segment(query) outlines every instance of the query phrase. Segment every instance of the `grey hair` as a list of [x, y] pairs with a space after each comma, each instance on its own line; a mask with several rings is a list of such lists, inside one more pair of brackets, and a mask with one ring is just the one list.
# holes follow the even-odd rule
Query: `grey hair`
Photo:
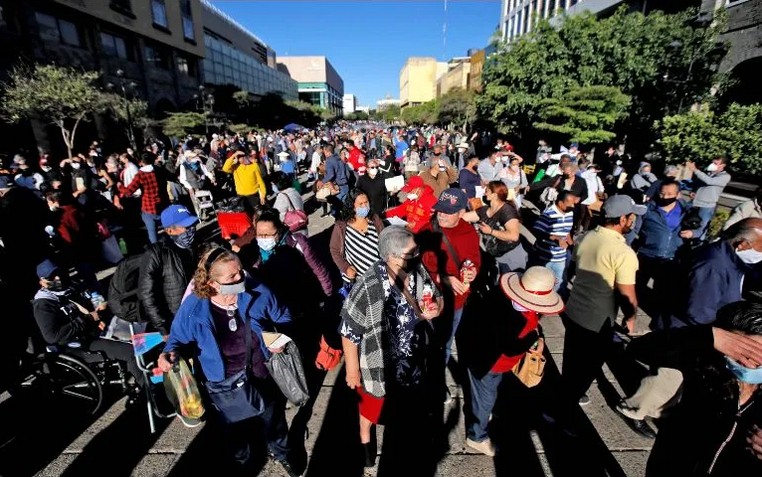
[[738, 222], [725, 231], [724, 237], [732, 243], [737, 243], [745, 241], [752, 242], [758, 239], [762, 234], [762, 219], [756, 218], [747, 218]]
[[393, 225], [383, 229], [380, 233], [378, 239], [378, 245], [379, 255], [382, 260], [386, 261], [391, 257], [400, 257], [401, 253], [408, 244], [410, 239], [414, 239], [414, 234], [407, 228], [397, 225]]

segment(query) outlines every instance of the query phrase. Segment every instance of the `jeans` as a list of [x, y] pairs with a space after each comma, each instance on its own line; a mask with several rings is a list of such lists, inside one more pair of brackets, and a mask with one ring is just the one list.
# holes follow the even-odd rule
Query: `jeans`
[[448, 340], [445, 346], [445, 366], [449, 361], [452, 354], [452, 345], [459, 325], [463, 314], [463, 307], [458, 309], [454, 310], [453, 315], [452, 329]]
[[498, 395], [498, 389], [503, 378], [503, 373], [495, 373], [489, 372], [481, 378], [477, 378], [470, 369], [467, 370], [470, 386], [471, 394], [470, 413], [466, 413], [466, 432], [467, 438], [477, 442], [481, 442], [488, 438], [488, 427], [489, 419], [497, 399]]
[[565, 287], [565, 277], [564, 273], [566, 268], [566, 260], [562, 261], [550, 261], [545, 263], [544, 267], [552, 271], [555, 278], [555, 284], [553, 290], [557, 292], [564, 285]]
[[700, 228], [696, 231], [694, 237], [702, 240], [706, 240], [706, 234], [710, 223], [715, 213], [716, 207], [697, 207], [698, 211], [698, 214], [701, 219], [701, 224]]
[[150, 244], [155, 244], [158, 240], [158, 235], [157, 230], [158, 228], [157, 223], [160, 219], [160, 216], [155, 214], [150, 214], [145, 212], [141, 212], [141, 216], [146, 228]]

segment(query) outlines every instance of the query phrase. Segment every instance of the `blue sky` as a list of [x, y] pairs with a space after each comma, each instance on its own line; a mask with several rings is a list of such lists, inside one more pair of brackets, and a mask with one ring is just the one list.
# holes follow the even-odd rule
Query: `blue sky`
[[[277, 1], [212, 0], [213, 4], [228, 14], [271, 46], [279, 56], [326, 55], [344, 80], [346, 93], [354, 93], [358, 98], [360, 105], [375, 107], [375, 102], [389, 94], [394, 98], [399, 98], [399, 72], [408, 56], [431, 56], [443, 61], [456, 56], [465, 56], [468, 48], [484, 48], [499, 23], [500, 0], [447, 0], [447, 12], [445, 16], [445, 0], [415, 1], [352, 0], [338, 1], [283, 0]], [[447, 23], [446, 44], [443, 40], [443, 26], [446, 17]]]

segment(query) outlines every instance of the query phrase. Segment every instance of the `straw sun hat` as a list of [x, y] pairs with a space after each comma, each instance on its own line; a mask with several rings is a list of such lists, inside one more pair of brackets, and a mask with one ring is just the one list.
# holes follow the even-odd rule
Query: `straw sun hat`
[[555, 277], [549, 269], [541, 266], [534, 266], [526, 270], [523, 274], [515, 272], [506, 273], [501, 276], [500, 285], [506, 296], [520, 305], [530, 310], [545, 314], [553, 314], [558, 313], [564, 309], [564, 303], [558, 294], [554, 291]]

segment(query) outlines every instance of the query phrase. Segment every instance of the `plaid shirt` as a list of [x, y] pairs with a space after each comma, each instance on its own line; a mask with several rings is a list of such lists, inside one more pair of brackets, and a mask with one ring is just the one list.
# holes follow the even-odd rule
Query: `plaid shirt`
[[119, 186], [120, 194], [124, 197], [132, 196], [139, 188], [142, 192], [141, 201], [141, 208], [142, 212], [154, 215], [159, 215], [165, 204], [169, 202], [168, 197], [166, 181], [158, 176], [154, 169], [147, 171], [142, 168], [127, 187]]
[[[386, 372], [390, 372], [393, 380], [395, 376], [392, 360], [395, 350], [391, 349], [392, 344], [388, 338], [390, 334], [390, 320], [397, 318], [384, 316], [385, 291], [382, 280], [388, 280], [387, 276], [380, 276], [377, 262], [357, 279], [342, 309], [340, 331], [341, 335], [358, 345], [360, 369], [363, 388], [367, 393], [377, 397], [383, 397], [386, 393]], [[428, 285], [432, 290], [435, 299], [442, 295], [424, 267], [420, 264], [415, 274], [411, 277], [415, 282], [415, 300], [421, 300], [423, 286]]]

